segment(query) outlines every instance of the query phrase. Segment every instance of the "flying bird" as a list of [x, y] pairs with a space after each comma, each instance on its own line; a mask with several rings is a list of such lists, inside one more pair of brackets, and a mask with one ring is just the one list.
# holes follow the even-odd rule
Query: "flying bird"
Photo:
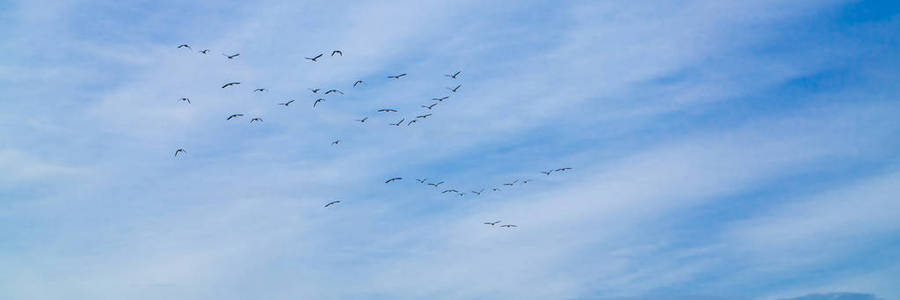
[[174, 156], [177, 157], [179, 153], [186, 153], [186, 151], [182, 148], [180, 148], [175, 151]]
[[435, 106], [438, 104], [436, 103], [433, 104], [428, 106], [422, 105], [421, 106], [421, 107], [426, 108], [430, 110]]
[[405, 120], [405, 118], [402, 119], [396, 123], [390, 123], [390, 125], [396, 126], [400, 126]]
[[337, 145], [342, 141], [340, 140], [336, 140], [332, 142], [332, 145]]
[[478, 195], [482, 195], [480, 194], [483, 193], [484, 189], [479, 190], [481, 191], [473, 191], [475, 190], [471, 191], [471, 192]]
[[449, 74], [445, 74], [445, 76], [453, 79], [456, 79], [457, 77], [461, 72], [462, 71], [457, 71], [457, 72], [451, 75]]
[[451, 192], [458, 193], [460, 192], [454, 189], [449, 189], [447, 190], [442, 191], [442, 194], [445, 193]]
[[226, 120], [230, 120], [234, 118], [237, 118], [243, 116], [243, 114], [234, 114], [232, 115], [228, 116]]
[[526, 179], [522, 181], [523, 184], [527, 184], [530, 180], [531, 179]]
[[315, 108], [318, 103], [323, 102], [326, 100], [323, 98], [318, 98], [320, 99], [316, 99], [313, 106]]
[[502, 225], [499, 227], [504, 227], [508, 228], [517, 227], [517, 225], [507, 224], [506, 225]]
[[418, 120], [414, 119], [410, 121], [409, 121], [407, 125], [408, 126], [413, 125], [411, 124], [418, 122], [416, 121]]
[[318, 88], [314, 89], [308, 89], [314, 93], [317, 93], [320, 89], [321, 88]]
[[180, 101], [189, 103], [189, 104], [191, 103], [189, 98], [184, 97], [180, 99]]
[[441, 184], [445, 182], [442, 181], [441, 182], [435, 183], [429, 183], [427, 184], [433, 186], [437, 187]]
[[402, 180], [402, 178], [400, 177], [394, 177], [396, 178], [392, 178], [386, 181], [385, 182], [385, 183], [389, 183], [395, 181]]
[[240, 53], [237, 53], [232, 55], [228, 55], [223, 53], [222, 55], [226, 57], [228, 60], [229, 58], [229, 60], [234, 58], [240, 55]]
[[432, 115], [430, 112], [429, 114], [421, 115], [420, 115], [415, 118], [420, 118], [424, 119]]
[[288, 101], [284, 103], [280, 103], [277, 105], [282, 105], [287, 107], [288, 106], [296, 100], [291, 99], [293, 100]]
[[402, 77], [408, 75], [405, 73], [403, 73], [401, 74], [388, 76], [388, 78], [395, 79], [400, 79]]
[[224, 88], [234, 85], [238, 85], [241, 83], [239, 82], [230, 82], [225, 84], [221, 87]]
[[311, 58], [307, 57], [304, 58], [310, 60], [312, 60], [310, 61], [316, 62], [318, 61], [316, 60], [323, 56], [323, 54], [319, 54]]
[[255, 92], [263, 92], [267, 90], [264, 88], [258, 88], [253, 91]]
[[516, 180], [511, 183], [504, 183], [504, 185], [511, 186], [512, 186], [517, 182], [520, 180]]
[[542, 171], [540, 172], [546, 175], [550, 175], [554, 170], [549, 170], [547, 171]]
[[489, 222], [484, 222], [484, 224], [493, 226], [501, 222], [502, 221], [497, 220], [499, 221]]
[[424, 184], [427, 179], [428, 178], [424, 178], [422, 179], [416, 179], [416, 181], [420, 182], [418, 183], [422, 183]]
[[332, 93], [339, 93], [343, 95], [344, 93], [340, 91], [335, 89], [333, 89], [326, 91], [324, 94], [326, 95]]
[[367, 117], [362, 118], [364, 119], [355, 120], [362, 123], [367, 122], [365, 121], [369, 118]]
[[179, 49], [182, 48], [192, 49], [191, 48], [189, 45], [185, 44], [182, 44], [176, 47]]
[[570, 170], [573, 168], [565, 167], [564, 168], [560, 168], [553, 171], [565, 171]]
[[332, 56], [336, 55], [334, 54], [339, 54], [340, 56], [344, 55], [342, 53], [342, 51], [338, 50], [334, 50], [331, 55]]
[[356, 80], [358, 81], [354, 82], [353, 87], [355, 87], [359, 84], [361, 84], [365, 82], [361, 80]]
[[437, 101], [441, 102], [449, 98], [449, 96], [444, 96], [446, 97], [436, 98], [431, 99]]
[[462, 85], [457, 85], [456, 87], [451, 89], [451, 88], [448, 87], [447, 89], [454, 93], [458, 92], [457, 91], [461, 86]]
[[262, 118], [254, 117], [256, 118], [252, 118], [250, 121], [251, 125], [254, 122], [262, 122], [263, 120]]
[[397, 112], [397, 110], [393, 109], [380, 109], [376, 112]]
[[497, 191], [502, 191], [498, 188], [492, 188], [492, 191], [496, 192]]
[[323, 207], [327, 207], [326, 208], [330, 206], [341, 202], [342, 201], [333, 201], [328, 203]]
[[197, 52], [203, 54], [209, 54], [207, 53], [211, 50], [207, 49], [205, 49], [203, 50]]

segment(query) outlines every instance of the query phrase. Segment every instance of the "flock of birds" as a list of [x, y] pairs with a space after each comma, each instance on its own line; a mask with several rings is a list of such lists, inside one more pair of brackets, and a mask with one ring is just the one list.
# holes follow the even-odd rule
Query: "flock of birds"
[[[407, 121], [406, 117], [402, 117], [399, 121], [388, 123], [392, 126], [400, 126], [404, 124], [408, 126], [414, 125], [420, 120], [424, 120], [433, 115], [431, 111], [439, 104], [448, 99], [454, 94], [458, 92], [462, 85], [457, 83], [455, 87], [446, 88], [452, 94], [441, 97], [432, 98], [433, 103], [420, 105], [428, 111], [420, 114]], [[322, 88], [310, 88], [309, 91], [319, 96], [312, 103], [313, 110], [326, 101], [325, 96], [332, 94], [337, 95], [344, 95], [344, 92], [338, 89], [329, 89], [319, 94]], [[426, 178], [416, 179], [420, 184], [433, 187], [442, 194], [450, 193], [461, 196], [468, 194], [453, 188], [440, 190], [440, 185], [444, 184], [444, 181], [430, 182]], [[532, 179], [517, 179], [499, 186], [513, 187], [518, 183], [525, 184]], [[541, 173], [549, 176], [554, 172], [563, 172], [573, 169], [568, 167], [540, 171]], [[305, 59], [315, 63], [325, 56], [325, 53], [318, 53], [311, 57], [304, 57]], [[380, 108], [375, 113], [384, 114], [397, 113], [398, 109], [390, 108]], [[235, 113], [227, 116], [225, 121], [231, 121], [246, 116], [242, 113]], [[407, 72], [387, 76], [388, 79], [398, 80], [408, 76]], [[239, 81], [225, 82], [221, 87], [223, 89], [240, 85]], [[289, 99], [276, 105], [287, 108], [297, 100]], [[240, 53], [229, 54], [221, 53], [226, 59], [231, 60], [239, 57]], [[462, 71], [457, 71], [451, 74], [444, 74], [445, 77], [456, 80]], [[485, 187], [477, 190], [471, 189], [470, 193], [478, 196], [487, 191]], [[174, 153], [174, 157], [188, 154], [184, 148], [178, 148]], [[249, 123], [263, 123], [262, 117], [251, 117]], [[353, 89], [367, 83], [362, 80], [356, 80], [352, 85]], [[394, 177], [385, 181], [386, 184], [403, 180], [403, 177]], [[177, 49], [193, 50], [189, 44], [177, 45]], [[343, 52], [339, 50], [333, 50], [330, 56], [343, 56]], [[366, 123], [370, 117], [364, 116], [354, 121], [362, 123]], [[323, 206], [326, 208], [342, 202], [338, 200], [329, 202]], [[192, 104], [189, 97], [181, 97], [178, 101]], [[501, 221], [483, 222], [486, 225], [494, 226], [502, 222]], [[267, 88], [255, 88], [252, 92], [267, 92]], [[210, 53], [210, 49], [196, 51], [200, 54], [206, 55]], [[513, 224], [505, 224], [498, 227], [512, 228], [518, 226]], [[489, 189], [493, 192], [499, 192], [502, 188], [494, 186]], [[333, 141], [330, 145], [339, 145], [342, 141], [338, 139]]]

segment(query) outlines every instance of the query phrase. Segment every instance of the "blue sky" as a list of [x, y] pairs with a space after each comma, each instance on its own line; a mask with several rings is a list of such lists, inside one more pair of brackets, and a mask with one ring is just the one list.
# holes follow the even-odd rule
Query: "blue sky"
[[[260, 2], [106, 1], [0, 2], [0, 203], [0, 295], [10, 299], [425, 299], [900, 299], [896, 279], [900, 274], [900, 103], [898, 99], [900, 6], [888, 1], [688, 1], [482, 2]], [[312, 109], [313, 87], [345, 91]], [[456, 197], [415, 182], [416, 177], [468, 192]], [[463, 86], [431, 111], [420, 108], [458, 83]], [[411, 126], [387, 125], [426, 112], [434, 115]], [[335, 49], [345, 54], [311, 63], [303, 58]], [[499, 228], [481, 224], [496, 219], [519, 227]], [[538, 172], [563, 166], [575, 169], [546, 176]], [[400, 111], [388, 116], [374, 112], [386, 106]], [[232, 113], [247, 114], [241, 121], [224, 121]], [[410, 74], [399, 81], [384, 78], [397, 73]], [[261, 124], [248, 125], [249, 116], [264, 118]], [[441, 75], [462, 70], [457, 80]], [[404, 177], [401, 182], [383, 184], [390, 177]], [[229, 61], [221, 53], [242, 53]], [[230, 80], [242, 85], [221, 89]], [[295, 98], [290, 107], [275, 105]], [[188, 153], [171, 157], [179, 147]], [[468, 191], [487, 189], [480, 197]], [[185, 42], [194, 50], [175, 48]]]

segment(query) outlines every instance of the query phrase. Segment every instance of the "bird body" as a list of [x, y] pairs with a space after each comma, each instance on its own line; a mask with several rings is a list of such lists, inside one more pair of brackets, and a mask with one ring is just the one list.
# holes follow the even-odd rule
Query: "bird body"
[[330, 206], [341, 202], [342, 201], [333, 201], [328, 203], [323, 207], [327, 207], [326, 208]]
[[180, 101], [189, 103], [189, 104], [191, 103], [189, 98], [184, 97], [180, 99]]
[[457, 77], [461, 72], [462, 71], [457, 71], [457, 72], [451, 75], [452, 74], [445, 74], [445, 76], [451, 78], [456, 79]]
[[396, 126], [400, 126], [405, 120], [405, 118], [402, 119], [396, 123], [390, 123], [390, 125]]
[[175, 151], [174, 156], [177, 157], [179, 153], [186, 153], [186, 151], [182, 148], [180, 148]]
[[207, 49], [205, 49], [203, 50], [197, 52], [203, 54], [209, 54], [207, 53], [211, 50]]
[[240, 53], [237, 53], [232, 55], [228, 55], [223, 53], [222, 55], [226, 57], [226, 58], [230, 60], [230, 59], [234, 59], [236, 57], [240, 55]]
[[176, 47], [179, 49], [182, 48], [192, 49], [191, 48], [189, 45], [185, 44], [182, 44]]
[[449, 189], [447, 190], [442, 191], [442, 195], [444, 193], [452, 192], [454, 193], [458, 193], [460, 192], [454, 189]]
[[483, 223], [489, 225], [493, 226], [501, 222], [499, 219], [498, 221], [490, 222], [485, 222]]
[[257, 122], [261, 122], [264, 120], [261, 118], [257, 117], [250, 119], [250, 123]]
[[402, 180], [402, 178], [400, 177], [394, 177], [396, 178], [392, 178], [386, 181], [385, 182], [385, 183], [389, 183], [395, 181]]
[[308, 89], [314, 93], [317, 93], [320, 89], [321, 88], [318, 88], [314, 89]]
[[344, 93], [336, 89], [332, 89], [327, 91], [324, 93], [326, 95], [332, 93], [339, 93], [343, 95]]
[[336, 140], [332, 142], [332, 145], [337, 145], [342, 141], [340, 140]]
[[435, 183], [429, 183], [427, 184], [433, 186], [437, 187], [441, 184], [445, 182], [442, 181], [441, 182]]
[[436, 98], [431, 99], [437, 101], [441, 102], [449, 98], [449, 96], [444, 96], [446, 97]]
[[397, 112], [397, 110], [393, 109], [380, 109], [376, 112]]
[[342, 51], [338, 50], [334, 50], [331, 55], [332, 56], [336, 55], [334, 54], [339, 54], [340, 56], [344, 55], [342, 53]]
[[239, 82], [230, 82], [225, 84], [221, 87], [224, 88], [235, 85], [239, 85], [241, 83]]
[[416, 179], [419, 183], [423, 183], [424, 184], [427, 179], [428, 178], [424, 178], [422, 179]]
[[428, 106], [422, 105], [421, 106], [421, 107], [426, 108], [430, 110], [435, 106], [438, 104], [436, 103], [433, 104]]
[[362, 123], [367, 122], [365, 121], [369, 118], [367, 117], [362, 118], [364, 119], [355, 120]]
[[284, 103], [279, 103], [279, 105], [282, 105], [287, 107], [288, 106], [296, 100], [291, 99], [293, 100], [288, 101]]
[[403, 73], [401, 74], [388, 76], [388, 78], [395, 79], [400, 79], [402, 77], [408, 75], [405, 73]]
[[517, 227], [517, 225], [507, 224], [506, 225], [502, 225], [499, 227], [507, 227], [505, 228]]
[[355, 87], [359, 84], [361, 84], [365, 82], [361, 80], [356, 80], [358, 81], [354, 82], [353, 87]]
[[454, 93], [458, 92], [457, 91], [461, 86], [462, 85], [457, 85], [456, 87], [451, 89], [451, 88], [448, 87], [447, 89]]
[[311, 58], [307, 57], [304, 58], [310, 60], [312, 60], [310, 61], [317, 62], [317, 58], [318, 59], [324, 55], [320, 53], [320, 54], [317, 55]]
[[255, 92], [263, 92], [267, 90], [264, 88], [258, 88], [253, 91]]
[[430, 114], [420, 115], [415, 118], [420, 118], [424, 119], [432, 115], [433, 114], [428, 113]]
[[313, 106], [315, 108], [318, 103], [323, 102], [326, 100], [323, 98], [318, 98], [320, 99], [316, 99]]
[[229, 120], [243, 116], [243, 114], [233, 114], [226, 118], [228, 119], [225, 120]]
[[407, 125], [408, 126], [413, 125], [411, 124], [418, 122], [416, 121], [418, 120], [414, 119], [410, 121], [409, 121]]

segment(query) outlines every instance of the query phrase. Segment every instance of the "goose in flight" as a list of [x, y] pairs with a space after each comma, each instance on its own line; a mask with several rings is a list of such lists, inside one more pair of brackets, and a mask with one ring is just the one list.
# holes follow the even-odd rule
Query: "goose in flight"
[[550, 175], [554, 170], [549, 170], [547, 171], [542, 171], [540, 172], [546, 175]]
[[186, 44], [180, 44], [182, 45], [178, 45], [177, 47], [178, 49], [185, 48], [190, 49], [192, 48], [188, 45]]
[[421, 107], [426, 108], [430, 110], [439, 103], [434, 103], [434, 104], [428, 106], [424, 105], [421, 105]]
[[440, 186], [439, 185], [444, 183], [442, 180], [441, 182], [435, 183], [428, 183], [428, 185], [436, 187]]
[[361, 80], [357, 80], [357, 81], [353, 83], [353, 87], [355, 87], [359, 84], [361, 84], [365, 82]]
[[336, 140], [332, 142], [332, 145], [337, 145], [342, 141], [340, 140]]
[[189, 104], [191, 103], [189, 98], [184, 97], [180, 99], [180, 101], [189, 103]]
[[334, 54], [339, 54], [340, 56], [344, 56], [343, 55], [341, 50], [334, 50], [331, 55], [332, 56], [336, 55]]
[[411, 124], [418, 122], [416, 121], [418, 120], [414, 119], [410, 121], [409, 121], [407, 125], [408, 126], [413, 125]]
[[402, 180], [402, 178], [400, 177], [394, 177], [396, 178], [392, 178], [386, 181], [385, 182], [385, 183], [389, 183], [395, 181]]
[[492, 191], [497, 192], [498, 191], [502, 191], [498, 188], [492, 188]]
[[479, 190], [481, 191], [473, 191], [475, 190], [471, 191], [471, 192], [477, 195], [481, 195], [483, 193], [484, 189]]
[[402, 74], [387, 76], [388, 78], [393, 79], [400, 79], [402, 77], [407, 75], [406, 73], [402, 73]]
[[323, 98], [318, 98], [320, 99], [316, 99], [313, 106], [314, 108], [316, 107], [318, 103], [323, 102], [326, 100]]
[[267, 90], [264, 88], [258, 88], [253, 90], [255, 91], [253, 92], [263, 92]]
[[380, 109], [376, 112], [397, 112], [397, 110], [393, 109]]
[[522, 181], [523, 184], [527, 184], [530, 180], [531, 179], [526, 179]]
[[460, 192], [454, 189], [449, 189], [447, 190], [442, 191], [442, 195], [444, 193], [452, 192], [454, 193], [458, 193]]
[[511, 228], [514, 227], [519, 227], [516, 225], [511, 224], [508, 224], [504, 225], [499, 226], [501, 227]]
[[367, 117], [365, 117], [362, 119], [355, 120], [362, 123], [367, 122], [365, 121], [369, 118]]
[[422, 183], [424, 184], [427, 179], [428, 178], [424, 178], [422, 179], [416, 179], [416, 181], [420, 182], [418, 183]]
[[255, 117], [250, 120], [251, 125], [254, 122], [263, 122], [263, 119], [258, 117]]
[[180, 148], [175, 151], [174, 156], [177, 157], [179, 153], [186, 153], [186, 151], [182, 148]]
[[278, 105], [282, 105], [287, 107], [288, 106], [296, 100], [290, 99], [292, 100], [283, 103], [279, 103]]
[[501, 222], [499, 219], [498, 221], [490, 222], [484, 222], [484, 224], [493, 226]]
[[461, 86], [462, 85], [457, 85], [456, 87], [451, 89], [451, 88], [448, 87], [447, 89], [454, 93], [458, 92], [457, 91]]
[[457, 71], [457, 72], [451, 75], [452, 74], [445, 74], [444, 76], [454, 79], [456, 79], [459, 74], [461, 73], [461, 71]]
[[512, 186], [517, 182], [520, 180], [516, 180], [511, 183], [504, 183], [504, 185], [508, 186]]
[[310, 61], [317, 62], [317, 58], [318, 59], [324, 55], [320, 53], [320, 54], [317, 55], [311, 58], [307, 57], [304, 58], [310, 60], [312, 60]]
[[390, 125], [396, 126], [400, 126], [405, 120], [405, 118], [402, 119], [396, 123], [390, 123]]
[[321, 88], [318, 88], [314, 89], [308, 89], [314, 93], [317, 93], [320, 89]]
[[432, 115], [430, 112], [429, 114], [421, 115], [420, 115], [416, 117], [417, 119], [420, 118], [424, 119]]
[[197, 52], [203, 54], [208, 54], [210, 50], [209, 49], [205, 49]]
[[330, 206], [341, 202], [342, 201], [334, 201], [327, 203], [324, 207], [326, 208]]
[[324, 94], [326, 95], [331, 93], [335, 93], [335, 92], [343, 95], [344, 93], [336, 89], [331, 89], [327, 91]]
[[233, 114], [226, 118], [228, 119], [225, 120], [229, 120], [243, 116], [243, 114]]
[[553, 171], [565, 171], [570, 170], [573, 168], [565, 167], [564, 168], [560, 168]]
[[449, 96], [444, 96], [446, 97], [436, 98], [432, 98], [432, 100], [441, 102], [449, 98]]
[[225, 84], [221, 87], [224, 88], [234, 85], [238, 85], [241, 83], [239, 82], [230, 82]]
[[232, 55], [228, 55], [223, 53], [222, 55], [226, 57], [226, 58], [230, 60], [235, 58], [236, 57], [240, 55], [240, 53], [236, 53]]

